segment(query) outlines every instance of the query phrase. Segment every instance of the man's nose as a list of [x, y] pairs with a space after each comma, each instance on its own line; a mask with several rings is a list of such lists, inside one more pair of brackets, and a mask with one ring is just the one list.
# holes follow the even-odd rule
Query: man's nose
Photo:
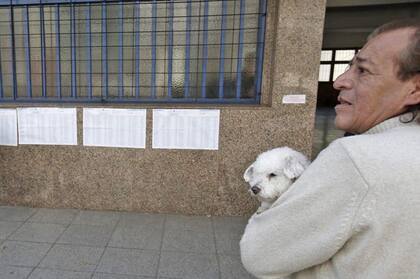
[[340, 91], [344, 89], [348, 89], [352, 87], [352, 82], [349, 76], [349, 70], [348, 70], [344, 72], [344, 73], [337, 77], [333, 84], [334, 89], [338, 90]]

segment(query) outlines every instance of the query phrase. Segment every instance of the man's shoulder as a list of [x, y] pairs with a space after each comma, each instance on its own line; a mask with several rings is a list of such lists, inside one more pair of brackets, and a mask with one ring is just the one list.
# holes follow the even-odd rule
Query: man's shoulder
[[375, 157], [380, 158], [392, 157], [404, 155], [410, 156], [410, 154], [417, 156], [419, 156], [420, 150], [420, 125], [418, 126], [410, 126], [394, 128], [387, 131], [375, 134], [365, 134], [346, 137], [338, 139], [333, 142], [332, 146], [337, 145], [341, 146], [352, 158], [370, 159]]
[[383, 132], [372, 134], [364, 134], [345, 137], [338, 139], [335, 141], [346, 147], [359, 146], [375, 146], [379, 148], [381, 147], [381, 144], [389, 144], [393, 145], [404, 144], [408, 144], [413, 143], [413, 140], [420, 139], [420, 125], [412, 125], [408, 126], [402, 126], [387, 130]]

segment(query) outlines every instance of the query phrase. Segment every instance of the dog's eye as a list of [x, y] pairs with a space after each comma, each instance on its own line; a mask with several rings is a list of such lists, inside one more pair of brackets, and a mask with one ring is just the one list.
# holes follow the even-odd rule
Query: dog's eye
[[272, 178], [276, 176], [276, 174], [274, 173], [270, 173], [269, 176], [269, 178]]

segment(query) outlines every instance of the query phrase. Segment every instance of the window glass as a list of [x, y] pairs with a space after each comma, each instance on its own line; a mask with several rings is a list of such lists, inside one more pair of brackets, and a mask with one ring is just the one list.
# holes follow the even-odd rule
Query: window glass
[[319, 81], [329, 81], [331, 65], [327, 65], [323, 64], [325, 65], [320, 65], [319, 74]]
[[353, 57], [355, 54], [355, 50], [337, 50], [335, 54], [335, 61], [350, 61]]
[[334, 67], [333, 80], [335, 81], [339, 75], [340, 76], [343, 72], [344, 73], [348, 67], [348, 64], [335, 64]]
[[322, 50], [321, 53], [321, 61], [331, 61], [332, 59], [332, 50]]

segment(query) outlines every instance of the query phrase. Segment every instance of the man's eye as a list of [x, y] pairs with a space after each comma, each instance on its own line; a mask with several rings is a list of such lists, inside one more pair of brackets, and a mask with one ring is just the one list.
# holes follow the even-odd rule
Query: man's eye
[[367, 72], [367, 70], [362, 67], [358, 67], [357, 69], [360, 74], [368, 73]]

